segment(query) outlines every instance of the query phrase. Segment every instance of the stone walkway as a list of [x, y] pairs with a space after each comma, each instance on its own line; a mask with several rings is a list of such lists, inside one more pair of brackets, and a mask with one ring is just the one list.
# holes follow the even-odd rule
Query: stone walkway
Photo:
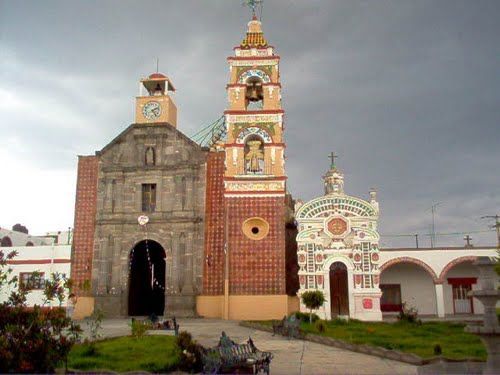
[[[217, 344], [221, 331], [225, 331], [228, 336], [236, 342], [246, 341], [250, 335], [259, 350], [272, 352], [274, 356], [271, 366], [271, 374], [417, 374], [417, 367], [408, 364], [344, 350], [301, 340], [289, 340], [281, 336], [273, 337], [270, 333], [239, 326], [238, 322], [210, 319], [179, 319], [180, 330], [187, 330], [201, 344], [205, 346], [213, 346]], [[112, 337], [130, 334], [129, 320], [121, 319], [103, 321], [103, 329], [102, 334], [106, 337]], [[86, 324], [82, 321], [82, 328], [86, 329]]]

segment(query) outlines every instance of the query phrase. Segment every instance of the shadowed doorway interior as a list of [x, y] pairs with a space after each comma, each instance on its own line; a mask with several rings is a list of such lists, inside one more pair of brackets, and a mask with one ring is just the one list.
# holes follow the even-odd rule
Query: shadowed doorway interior
[[128, 309], [128, 314], [132, 316], [149, 316], [153, 314], [160, 316], [164, 314], [165, 300], [165, 252], [162, 246], [157, 242], [150, 240], [143, 240], [135, 245], [130, 254], [130, 267], [129, 286]]
[[331, 314], [332, 318], [339, 316], [349, 316], [348, 286], [347, 277], [347, 268], [343, 263], [339, 262], [334, 262], [330, 267], [330, 287], [331, 309]]

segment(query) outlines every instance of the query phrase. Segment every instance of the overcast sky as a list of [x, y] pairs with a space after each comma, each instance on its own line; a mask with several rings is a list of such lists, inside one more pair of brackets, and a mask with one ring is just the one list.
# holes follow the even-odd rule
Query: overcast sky
[[[294, 197], [307, 200], [322, 194], [322, 175], [328, 167], [328, 153], [333, 150], [340, 156], [338, 164], [345, 174], [346, 193], [367, 198], [369, 187], [377, 188], [381, 211], [380, 230], [382, 234], [421, 234], [421, 245], [428, 245], [432, 203], [437, 203], [436, 224], [437, 232], [470, 232], [475, 244], [495, 244], [494, 233], [473, 233], [487, 229], [488, 222], [479, 217], [500, 213], [500, 2], [479, 0], [307, 1], [266, 0], [262, 18], [265, 35], [281, 57], [281, 74], [286, 124], [288, 186]], [[1, 137], [0, 226], [9, 228], [19, 221], [36, 234], [73, 226], [77, 155], [94, 154], [133, 121], [139, 79], [155, 71], [157, 56], [161, 71], [170, 77], [177, 89], [175, 96], [179, 113], [178, 128], [188, 135], [218, 118], [226, 107], [227, 58], [243, 37], [250, 14], [240, 0], [84, 1], [44, 1], [0, 0], [0, 131]], [[383, 237], [382, 246], [414, 245], [412, 238]], [[438, 237], [438, 244], [463, 244], [462, 234]]]

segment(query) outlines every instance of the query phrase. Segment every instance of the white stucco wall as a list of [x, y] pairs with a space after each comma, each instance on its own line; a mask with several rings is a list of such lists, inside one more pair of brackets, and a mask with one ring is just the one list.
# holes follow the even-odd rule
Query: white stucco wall
[[[6, 267], [13, 269], [12, 276], [19, 276], [23, 272], [43, 272], [45, 279], [49, 279], [52, 273], [58, 272], [64, 274], [69, 278], [71, 265], [70, 261], [71, 251], [71, 245], [57, 245], [53, 246], [14, 247], [2, 248], [5, 254], [15, 249], [19, 253]], [[44, 302], [43, 290], [32, 290], [27, 297], [27, 305], [32, 306], [35, 304], [40, 305]], [[5, 301], [10, 295], [11, 289], [3, 286], [0, 290], [0, 301]], [[45, 306], [57, 306], [58, 302], [54, 300], [51, 304]]]
[[425, 270], [414, 264], [402, 263], [393, 266], [382, 272], [380, 284], [399, 284], [401, 287], [401, 298], [402, 302], [406, 302], [408, 307], [413, 307], [417, 308], [419, 314], [426, 315], [430, 315], [437, 314], [435, 289], [433, 280]]
[[423, 249], [380, 249], [380, 260], [379, 265], [383, 268], [385, 263], [389, 262], [395, 259], [409, 257], [423, 262], [429, 266], [435, 273], [438, 279], [445, 267], [451, 262], [460, 258], [468, 257], [472, 256], [476, 257], [483, 256], [496, 257], [497, 255], [495, 247], [479, 247], [477, 248], [445, 248]]

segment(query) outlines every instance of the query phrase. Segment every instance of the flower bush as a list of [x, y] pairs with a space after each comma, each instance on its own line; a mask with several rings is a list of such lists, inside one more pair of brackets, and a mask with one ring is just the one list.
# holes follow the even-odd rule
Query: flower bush
[[[26, 297], [29, 292], [29, 285], [21, 285], [16, 276], [12, 276], [12, 270], [7, 267], [9, 261], [18, 254], [14, 251], [7, 254], [0, 250], [0, 288], [11, 288], [11, 293], [7, 301], [0, 303], [0, 373], [25, 373], [54, 372], [57, 367], [66, 363], [67, 357], [72, 346], [79, 338], [81, 331], [80, 327], [72, 322], [70, 318], [66, 317], [66, 310], [60, 306], [64, 300], [65, 290], [70, 287], [70, 282], [60, 274], [53, 274], [50, 280], [46, 280], [44, 292], [45, 300], [42, 306], [27, 307], [26, 302]], [[44, 305], [56, 299], [59, 303], [59, 307], [51, 308]], [[33, 277], [38, 277], [35, 272]]]

